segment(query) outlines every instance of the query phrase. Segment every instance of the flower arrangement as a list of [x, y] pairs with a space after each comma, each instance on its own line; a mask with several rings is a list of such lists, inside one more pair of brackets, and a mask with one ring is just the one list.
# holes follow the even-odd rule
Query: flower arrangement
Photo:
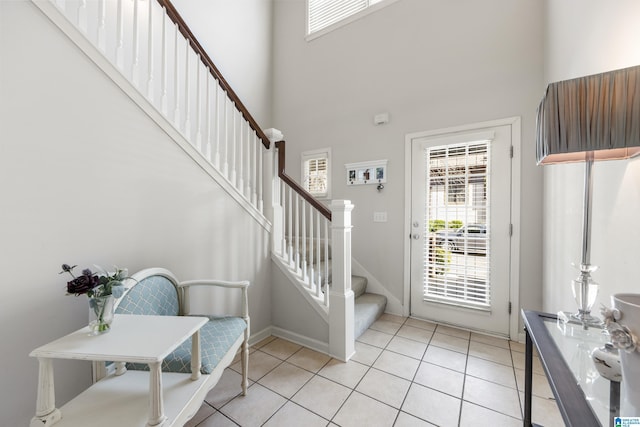
[[83, 269], [81, 275], [75, 277], [73, 270], [77, 265], [71, 266], [67, 264], [62, 264], [62, 271], [58, 274], [68, 273], [74, 278], [67, 283], [67, 294], [73, 294], [77, 296], [85, 293], [89, 297], [100, 297], [112, 295], [117, 299], [124, 293], [124, 288], [122, 285], [122, 281], [127, 278], [127, 270], [115, 267], [115, 273], [109, 273], [97, 266], [101, 273], [96, 274], [89, 269]]
[[92, 334], [96, 335], [108, 332], [113, 319], [113, 314], [114, 300], [122, 296], [125, 290], [122, 281], [127, 278], [127, 270], [115, 267], [115, 273], [110, 273], [97, 266], [95, 267], [101, 272], [95, 273], [88, 269], [83, 269], [81, 274], [77, 276], [72, 272], [76, 265], [71, 266], [67, 264], [62, 264], [62, 271], [58, 274], [69, 273], [73, 279], [67, 282], [67, 295], [72, 294], [78, 296], [84, 294], [88, 295], [90, 308], [95, 312], [96, 320], [92, 321], [89, 325]]

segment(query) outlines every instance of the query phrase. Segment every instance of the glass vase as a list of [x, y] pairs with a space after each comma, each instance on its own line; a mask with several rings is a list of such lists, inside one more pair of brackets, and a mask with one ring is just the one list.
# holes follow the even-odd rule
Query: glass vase
[[89, 302], [91, 315], [91, 319], [89, 325], [90, 335], [98, 335], [106, 333], [110, 331], [111, 325], [114, 315], [114, 306], [115, 298], [111, 295], [103, 296], [89, 297]]

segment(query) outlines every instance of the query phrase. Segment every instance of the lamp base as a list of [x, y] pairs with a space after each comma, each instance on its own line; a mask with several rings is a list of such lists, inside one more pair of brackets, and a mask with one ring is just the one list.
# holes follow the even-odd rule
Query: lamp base
[[603, 328], [603, 321], [597, 317], [593, 316], [589, 313], [582, 313], [580, 312], [574, 313], [563, 311], [557, 312], [558, 319], [565, 323], [579, 324], [586, 328], [588, 327], [592, 327]]

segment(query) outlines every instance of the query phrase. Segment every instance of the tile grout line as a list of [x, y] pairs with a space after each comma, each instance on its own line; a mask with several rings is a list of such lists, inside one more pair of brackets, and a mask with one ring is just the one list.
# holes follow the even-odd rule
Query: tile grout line
[[[313, 375], [289, 398], [288, 397], [286, 403], [290, 402], [310, 412], [327, 421], [327, 427], [332, 420], [328, 420], [323, 416], [313, 411], [309, 408], [307, 408], [299, 404], [292, 400], [299, 392], [317, 376], [323, 377], [319, 375], [319, 372], [330, 363], [330, 361], [335, 358], [329, 357], [329, 359], [315, 372], [310, 371], [298, 366], [298, 367], [307, 371]], [[305, 348], [304, 345], [303, 347], [290, 356], [287, 360], [300, 351]], [[272, 414], [272, 415], [269, 419], [273, 417], [282, 407]], [[293, 364], [291, 365], [297, 366]]]
[[[402, 411], [402, 406], [404, 405], [406, 398], [413, 383], [413, 381], [411, 381], [407, 390], [400, 404], [394, 420], [393, 425], [395, 425], [398, 421], [399, 416]], [[406, 323], [408, 318], [406, 318], [403, 323], [402, 323], [398, 329], [398, 332]], [[428, 347], [428, 343], [423, 353], [423, 357], [424, 357], [424, 353]], [[417, 369], [415, 374], [414, 372], [414, 378], [417, 373]], [[393, 336], [397, 336], [397, 332], [396, 330], [396, 335]], [[418, 364], [418, 370], [419, 368], [420, 364], [419, 366]], [[432, 335], [431, 336], [429, 340], [431, 339]]]
[[[408, 389], [400, 405], [400, 408], [396, 417], [396, 421], [393, 423], [397, 422], [397, 419], [402, 411], [402, 407], [403, 407], [406, 401], [409, 392], [415, 383], [415, 378], [420, 368], [420, 364], [422, 363], [428, 349], [430, 345], [434, 335], [437, 328], [437, 324], [433, 331], [430, 331], [431, 333], [422, 356], [419, 362], [418, 367], [415, 372], [411, 381]], [[430, 422], [419, 417], [413, 414], [409, 414], [408, 412], [404, 412], [411, 416], [431, 424]], [[405, 323], [406, 325], [406, 320]]]
[[[311, 371], [303, 367], [302, 367], [287, 361], [292, 357], [307, 347], [299, 346], [301, 347], [285, 359], [279, 359], [278, 357], [263, 351], [261, 352], [278, 359], [282, 362], [263, 375], [260, 379], [255, 381], [254, 384], [258, 383], [270, 391], [284, 398], [285, 402], [270, 416], [261, 424], [264, 425], [272, 418], [289, 402], [306, 410], [314, 414], [330, 423], [332, 420], [328, 420], [323, 416], [293, 401], [292, 398], [300, 392], [314, 377], [318, 376], [331, 381], [330, 379], [320, 376], [319, 372], [331, 362], [334, 358], [330, 357], [316, 372]], [[287, 397], [272, 389], [257, 382], [262, 379], [272, 372], [286, 362], [289, 364], [312, 374], [310, 378], [290, 397]], [[273, 340], [269, 341], [269, 343], [279, 339], [286, 341], [286, 340], [277, 337]], [[258, 348], [256, 351], [260, 351]]]
[[[387, 343], [380, 353], [372, 362], [368, 367], [364, 374], [351, 390], [344, 402], [340, 406], [332, 417], [330, 422], [336, 424], [334, 420], [337, 415], [344, 406], [349, 399], [356, 391], [357, 386], [359, 385], [370, 370], [373, 369], [373, 366], [380, 357], [387, 347], [393, 338], [391, 338]], [[378, 400], [373, 399], [379, 402], [391, 407], [394, 409], [392, 406]], [[371, 397], [363, 393], [359, 393], [372, 399]], [[392, 335], [395, 337], [398, 331]], [[407, 321], [405, 320], [401, 326]], [[368, 330], [372, 327], [370, 326], [367, 330]], [[382, 332], [381, 330], [377, 332]], [[398, 408], [398, 413], [400, 410]], [[397, 413], [396, 416], [397, 419]], [[394, 422], [395, 425], [395, 419]]]
[[470, 355], [469, 354], [471, 346], [471, 334], [469, 340], [467, 351], [465, 359], [465, 365], [464, 369], [463, 382], [460, 399], [460, 406], [458, 416], [458, 426], [461, 427], [462, 417], [462, 413], [464, 402], [465, 402], [464, 397], [465, 390], [467, 378], [467, 372], [469, 360]]
[[[275, 391], [259, 383], [259, 381], [268, 375], [280, 366], [290, 357], [294, 354], [303, 349], [304, 347], [302, 346], [286, 359], [282, 359], [267, 352], [260, 350], [264, 347], [272, 342], [276, 341], [279, 337], [275, 337], [266, 343], [257, 348], [255, 348], [252, 354], [259, 352], [261, 353], [279, 360], [279, 363], [265, 373], [259, 378], [255, 380], [252, 384], [247, 387], [248, 390], [256, 384], [257, 384], [278, 395], [284, 398], [285, 402], [270, 416], [265, 420], [263, 424], [264, 424], [276, 414], [286, 404], [289, 399]], [[218, 409], [218, 413], [219, 412], [237, 425], [240, 425], [237, 423], [223, 412], [222, 409], [241, 395], [241, 393], [238, 393], [232, 398]]]
[[[523, 417], [518, 418], [506, 413], [499, 410], [488, 407], [471, 401], [466, 400], [465, 401], [463, 397], [462, 401], [485, 409], [514, 419], [518, 421], [522, 421]], [[520, 397], [519, 392], [517, 385], [517, 380], [515, 377], [515, 363], [513, 362], [513, 358], [511, 350], [509, 348], [509, 352], [511, 360], [511, 364], [512, 372], [514, 375], [514, 380], [516, 385], [515, 390], [518, 396], [518, 403], [520, 407], [520, 413], [522, 413]], [[513, 390], [513, 388], [504, 385], [496, 382], [472, 375], [466, 373], [466, 367], [465, 369], [465, 385], [467, 374], [471, 377], [497, 385], [503, 387], [508, 388]], [[498, 364], [503, 365], [498, 362], [495, 362], [492, 360], [480, 358], [478, 359], [484, 360]], [[467, 365], [468, 363], [468, 357], [476, 357], [469, 354], [467, 356]], [[495, 346], [494, 347], [500, 348], [502, 347]]]

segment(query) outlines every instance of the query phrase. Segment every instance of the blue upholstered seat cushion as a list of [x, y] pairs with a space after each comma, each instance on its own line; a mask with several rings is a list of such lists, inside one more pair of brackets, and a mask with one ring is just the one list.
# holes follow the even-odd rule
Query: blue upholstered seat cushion
[[176, 288], [170, 280], [163, 276], [151, 276], [141, 280], [130, 289], [123, 297], [119, 303], [115, 311], [118, 314], [157, 315], [179, 315], [179, 302]]
[[[238, 338], [242, 335], [247, 326], [246, 322], [242, 318], [236, 317], [215, 317], [207, 316], [210, 320], [200, 329], [202, 362], [201, 371], [204, 374], [210, 374], [218, 364]], [[162, 372], [168, 372], [191, 373], [191, 337], [183, 343], [173, 352], [165, 358], [162, 364]], [[148, 370], [148, 365], [142, 364], [127, 364], [127, 369], [138, 370]]]
[[[121, 314], [152, 315], [179, 315], [180, 311], [177, 290], [173, 283], [164, 276], [151, 276], [141, 280], [126, 293], [116, 309], [116, 313]], [[202, 364], [201, 373], [206, 374], [211, 373], [230, 348], [243, 333], [247, 326], [246, 322], [242, 318], [236, 317], [215, 317], [202, 315], [211, 319], [200, 329]], [[170, 372], [191, 373], [191, 338], [189, 338], [183, 343], [163, 361], [162, 372]], [[148, 364], [127, 364], [127, 369], [138, 370], [148, 370]]]

